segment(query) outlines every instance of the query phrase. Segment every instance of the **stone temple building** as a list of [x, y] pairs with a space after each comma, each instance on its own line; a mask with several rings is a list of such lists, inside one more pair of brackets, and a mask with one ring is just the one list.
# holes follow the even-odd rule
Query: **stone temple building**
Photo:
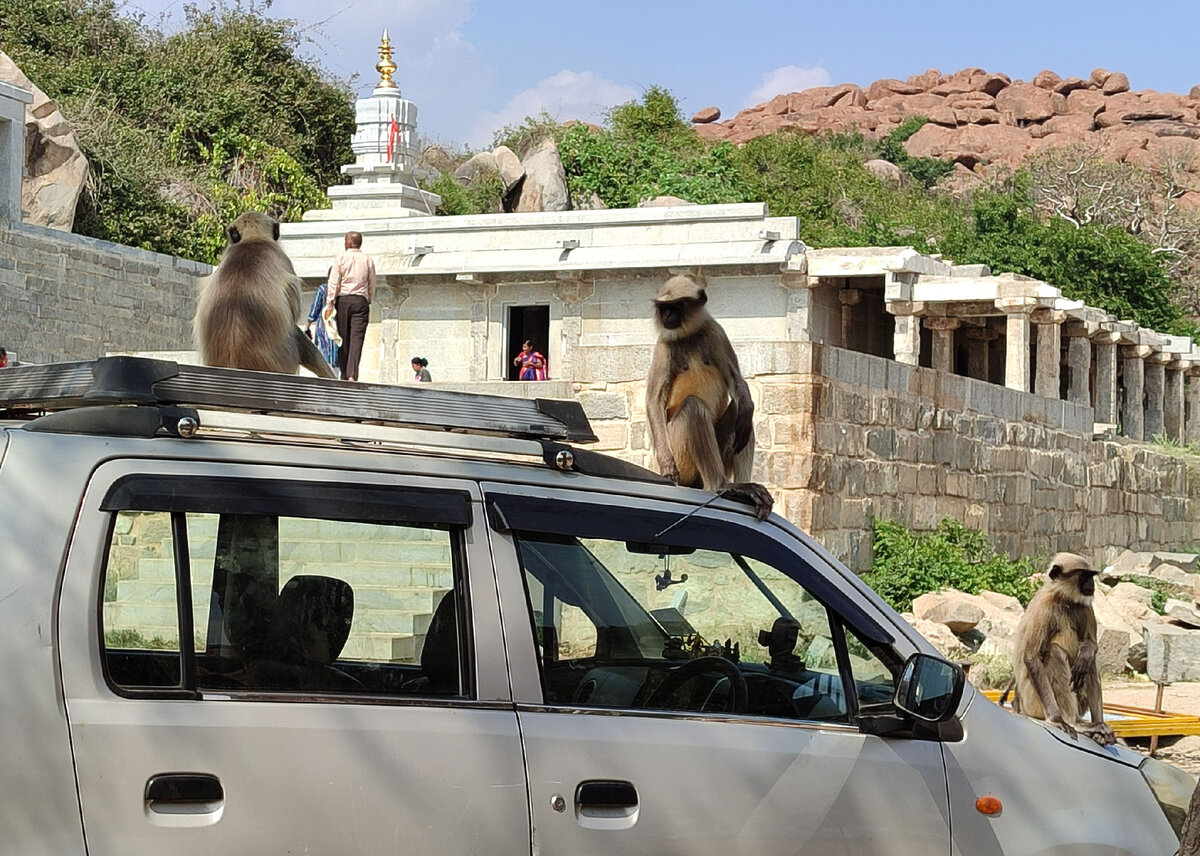
[[[662, 283], [674, 273], [690, 272], [707, 283], [710, 310], [730, 335], [756, 404], [756, 477], [772, 490], [778, 510], [859, 571], [869, 566], [873, 520], [895, 519], [914, 529], [930, 529], [946, 517], [985, 531], [1000, 550], [1037, 557], [1068, 549], [1104, 562], [1125, 549], [1170, 549], [1200, 543], [1200, 475], [1173, 444], [1200, 442], [1200, 351], [1189, 338], [1165, 336], [1064, 297], [1054, 284], [962, 265], [905, 247], [809, 249], [796, 218], [771, 216], [763, 204], [658, 207], [447, 217], [431, 216], [439, 199], [418, 186], [416, 108], [391, 81], [390, 58], [382, 50], [380, 86], [358, 105], [349, 184], [329, 189], [331, 206], [282, 227], [281, 242], [312, 295], [350, 229], [360, 232], [380, 274], [362, 369], [363, 381], [410, 383], [412, 356], [427, 357], [435, 386], [581, 400], [600, 439], [596, 449], [652, 466], [644, 402], [645, 378], [655, 337], [649, 304]], [[208, 266], [21, 224], [13, 212], [19, 174], [0, 169], [0, 318], [9, 320], [0, 335], [28, 361], [93, 359], [106, 353], [153, 352], [187, 361], [196, 283]], [[10, 165], [18, 148], [23, 92], [0, 92], [0, 162]], [[548, 356], [550, 381], [516, 382], [512, 359], [528, 337]]]
[[[437, 385], [522, 395], [574, 397], [583, 401], [601, 438], [599, 448], [652, 467], [643, 387], [654, 338], [650, 301], [668, 276], [686, 271], [706, 281], [710, 308], [733, 342], [758, 407], [756, 477], [771, 487], [781, 511], [858, 569], [869, 563], [872, 519], [888, 517], [925, 529], [947, 516], [986, 530], [1003, 550], [1036, 555], [1064, 549], [1094, 553], [1098, 561], [1127, 547], [1180, 544], [1200, 536], [1200, 483], [1177, 458], [1129, 440], [1200, 441], [1200, 349], [1188, 338], [1165, 336], [1065, 297], [1053, 284], [958, 264], [906, 248], [806, 248], [796, 218], [770, 216], [764, 204], [700, 205], [451, 217], [429, 217], [430, 201], [413, 195], [414, 160], [407, 146], [386, 151], [391, 115], [408, 131], [416, 115], [385, 78], [372, 95], [359, 101], [352, 184], [331, 189], [332, 208], [284, 225], [281, 242], [310, 289], [322, 281], [347, 229], [359, 231], [380, 275], [361, 377], [389, 383], [408, 382], [412, 356], [425, 357]], [[516, 382], [512, 359], [527, 337], [549, 358], [549, 382]]]
[[1186, 381], [1200, 372], [1200, 349], [1188, 338], [1165, 336], [1064, 297], [1054, 285], [1011, 274], [994, 275], [983, 265], [960, 266], [903, 247], [807, 249], [795, 218], [770, 217], [762, 204], [431, 217], [439, 198], [417, 187], [416, 107], [397, 89], [385, 31], [378, 87], [357, 103], [356, 163], [342, 167], [353, 183], [329, 189], [332, 208], [307, 212], [301, 223], [285, 224], [281, 240], [301, 276], [313, 287], [322, 280], [348, 229], [359, 231], [381, 277], [363, 379], [404, 381], [411, 356], [428, 356], [438, 381], [459, 383], [512, 380], [512, 359], [524, 339], [533, 338], [549, 359], [552, 379], [582, 383], [585, 364], [640, 361], [653, 337], [649, 301], [666, 277], [682, 271], [703, 277], [709, 286], [710, 308], [736, 343], [813, 342], [980, 380], [1093, 410], [1095, 424], [1138, 440], [1163, 435], [1179, 441], [1200, 439], [1200, 384]]

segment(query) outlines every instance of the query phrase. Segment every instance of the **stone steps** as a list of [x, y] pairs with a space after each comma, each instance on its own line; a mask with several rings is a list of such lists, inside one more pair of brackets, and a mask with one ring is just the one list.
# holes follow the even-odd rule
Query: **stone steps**
[[[388, 527], [365, 529], [363, 538], [347, 542], [345, 524], [311, 520], [281, 520], [280, 574], [284, 580], [298, 574], [329, 575], [345, 579], [355, 591], [355, 616], [343, 658], [416, 662], [434, 607], [443, 593], [453, 588], [451, 547], [442, 540], [432, 540], [428, 531]], [[175, 574], [173, 558], [142, 557], [137, 563], [138, 576], [117, 582], [117, 601], [104, 604], [105, 628], [137, 627], [146, 638], [156, 635], [172, 640], [177, 636]], [[194, 570], [193, 602], [203, 606], [211, 595], [211, 567], [215, 556], [217, 518], [201, 516], [189, 519], [189, 552]]]

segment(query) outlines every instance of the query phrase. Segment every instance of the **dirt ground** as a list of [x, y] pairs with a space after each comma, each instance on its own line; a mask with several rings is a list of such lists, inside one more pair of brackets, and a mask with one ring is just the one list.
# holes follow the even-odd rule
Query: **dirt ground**
[[[1114, 679], [1104, 682], [1104, 700], [1106, 704], [1119, 704], [1154, 709], [1157, 685], [1148, 681]], [[1160, 738], [1155, 757], [1200, 776], [1200, 736]], [[1200, 682], [1168, 684], [1163, 691], [1162, 710], [1175, 713], [1200, 716]], [[1148, 751], [1148, 743], [1142, 742], [1131, 744], [1131, 748], [1144, 753]]]

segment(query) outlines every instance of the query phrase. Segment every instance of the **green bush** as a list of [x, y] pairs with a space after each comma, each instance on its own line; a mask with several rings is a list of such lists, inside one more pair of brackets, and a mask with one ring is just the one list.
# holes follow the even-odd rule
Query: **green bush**
[[90, 176], [76, 211], [76, 233], [213, 263], [222, 248], [221, 228], [244, 209], [262, 210], [284, 219], [296, 219], [303, 210], [327, 204], [324, 188], [340, 181], [340, 166], [353, 160], [349, 142], [355, 126], [349, 83], [332, 79], [306, 56], [302, 25], [265, 16], [267, 5], [250, 0], [216, 0], [206, 8], [185, 4], [186, 25], [170, 35], [120, 13], [125, 4], [106, 0], [0, 0], [0, 45], [64, 113], [90, 166]]
[[1014, 561], [996, 553], [984, 533], [971, 529], [952, 519], [943, 519], [932, 533], [916, 534], [895, 521], [879, 520], [874, 521], [873, 560], [871, 570], [862, 578], [894, 608], [901, 612], [911, 610], [913, 599], [923, 594], [948, 588], [974, 594], [987, 590], [1016, 597], [1025, 606], [1037, 589], [1033, 576], [1038, 569], [1027, 557]]

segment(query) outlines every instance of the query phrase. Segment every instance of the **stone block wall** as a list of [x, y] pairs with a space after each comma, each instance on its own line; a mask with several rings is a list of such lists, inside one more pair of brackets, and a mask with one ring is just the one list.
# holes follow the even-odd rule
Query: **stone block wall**
[[25, 363], [93, 359], [115, 351], [175, 350], [191, 342], [191, 325], [199, 278], [211, 271], [208, 265], [26, 224], [0, 223], [0, 343]]
[[[771, 489], [780, 512], [860, 573], [871, 565], [872, 520], [885, 517], [927, 531], [947, 516], [988, 533], [997, 548], [1012, 555], [1047, 556], [1062, 549], [1080, 552], [1101, 563], [1125, 550], [1175, 549], [1200, 542], [1200, 461], [1127, 440], [1093, 440], [1092, 410], [979, 381], [823, 345], [789, 342], [736, 345], [756, 403], [756, 477]], [[644, 407], [644, 381], [635, 377], [648, 363], [648, 348], [600, 348], [583, 356], [573, 392], [588, 412], [601, 439], [596, 448], [653, 467]]]

